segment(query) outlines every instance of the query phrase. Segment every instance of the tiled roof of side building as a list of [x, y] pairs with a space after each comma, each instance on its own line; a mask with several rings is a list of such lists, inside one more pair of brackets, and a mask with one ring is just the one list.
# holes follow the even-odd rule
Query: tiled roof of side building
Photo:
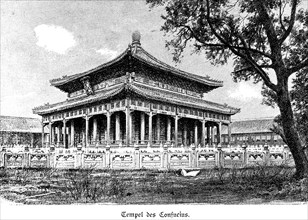
[[[37, 118], [21, 117], [11, 116], [0, 116], [0, 131], [5, 132], [11, 132], [30, 133], [41, 133], [42, 131], [42, 129], [41, 120]], [[44, 132], [48, 132], [48, 130], [45, 126]]]
[[[231, 133], [234, 134], [240, 134], [259, 133], [264, 133], [273, 132], [269, 129], [272, 128], [274, 123], [274, 119], [272, 118], [267, 118], [261, 119], [263, 118], [259, 119], [250, 119], [238, 121], [233, 121], [231, 124]], [[223, 127], [222, 130], [222, 134], [228, 134], [228, 130], [227, 127]]]

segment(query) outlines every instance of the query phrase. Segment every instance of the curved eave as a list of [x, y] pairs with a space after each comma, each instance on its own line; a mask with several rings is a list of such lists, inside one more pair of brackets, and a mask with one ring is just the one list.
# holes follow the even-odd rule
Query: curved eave
[[[181, 95], [176, 93], [172, 94], [172, 92], [166, 91], [159, 89], [150, 88], [146, 86], [140, 85], [135, 83], [134, 85], [130, 85], [129, 87], [132, 91], [141, 96], [145, 97], [149, 99], [171, 103], [182, 106], [191, 107], [210, 111], [217, 112], [230, 115], [233, 115], [241, 111], [239, 109], [233, 107], [222, 105], [217, 103], [211, 102], [201, 99], [193, 98], [195, 97]], [[163, 94], [169, 94], [169, 98], [168, 96], [164, 96], [161, 94], [165, 93]], [[177, 100], [177, 97], [181, 97], [181, 100]]]
[[[137, 48], [143, 52], [149, 59], [149, 60], [145, 59], [137, 53], [133, 53], [132, 56], [144, 63], [146, 63], [153, 67], [155, 67], [159, 69], [164, 71], [168, 71], [176, 75], [180, 76], [189, 80], [192, 80], [196, 82], [201, 83], [214, 88], [222, 87], [224, 82], [208, 79], [207, 78], [183, 71], [173, 67], [159, 60], [150, 54], [141, 47]], [[155, 62], [148, 61], [152, 60]]]
[[105, 91], [101, 91], [98, 93], [94, 95], [87, 96], [83, 98], [79, 98], [73, 99], [58, 103], [56, 103], [49, 107], [41, 108], [34, 108], [33, 111], [34, 114], [43, 115], [48, 114], [54, 112], [62, 111], [68, 109], [92, 103], [102, 100], [107, 99], [116, 95], [123, 91], [126, 88], [122, 85], [125, 83], [122, 83], [109, 90]]
[[110, 66], [118, 62], [128, 53], [129, 49], [128, 47], [125, 51], [118, 56], [112, 60], [108, 62], [94, 68], [85, 72], [80, 73], [65, 77], [60, 78], [58, 79], [54, 79], [50, 80], [50, 84], [55, 87], [60, 86], [64, 84], [82, 77], [84, 77], [94, 72], [96, 72], [102, 69]]

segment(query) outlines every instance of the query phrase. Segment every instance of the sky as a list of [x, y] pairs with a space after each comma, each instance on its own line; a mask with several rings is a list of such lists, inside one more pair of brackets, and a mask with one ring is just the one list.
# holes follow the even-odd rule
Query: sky
[[114, 58], [126, 49], [131, 40], [131, 33], [138, 29], [141, 34], [141, 44], [143, 48], [158, 59], [185, 71], [200, 75], [207, 75], [212, 78], [224, 81], [224, 86], [207, 93], [204, 97], [208, 100], [240, 108], [241, 112], [231, 117], [236, 120], [254, 118], [274, 117], [280, 112], [276, 109], [262, 105], [261, 84], [256, 85], [250, 82], [243, 82], [237, 83], [233, 82], [230, 74], [232, 70], [232, 63], [222, 66], [212, 66], [204, 55], [193, 55], [188, 48], [185, 52], [181, 63], [177, 64], [172, 61], [172, 53], [165, 48], [166, 35], [159, 29], [163, 23], [160, 15], [164, 12], [162, 8], [149, 9], [144, 1], [1, 1], [1, 61], [0, 90], [1, 94], [0, 115], [6, 115], [32, 117], [40, 117], [32, 113], [32, 109], [45, 103], [56, 103], [66, 99], [67, 95], [55, 87], [50, 86], [49, 80], [63, 76], [83, 72], [93, 68]]

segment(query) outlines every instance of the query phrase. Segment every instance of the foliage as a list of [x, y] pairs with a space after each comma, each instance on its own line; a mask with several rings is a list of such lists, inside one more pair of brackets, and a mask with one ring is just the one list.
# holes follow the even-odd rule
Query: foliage
[[232, 74], [234, 81], [251, 80], [255, 83], [262, 82], [264, 88], [262, 93], [265, 97], [265, 103], [273, 106], [276, 105], [280, 108], [282, 129], [286, 141], [294, 157], [297, 170], [296, 177], [301, 178], [308, 174], [308, 160], [304, 155], [299, 136], [295, 126], [294, 114], [292, 109], [288, 81], [291, 75], [297, 73], [297, 79], [302, 80], [299, 76], [300, 72], [308, 66], [308, 10], [301, 7], [305, 4], [298, 0], [194, 0], [190, 1], [174, 0], [146, 0], [150, 7], [161, 6], [165, 7], [165, 12], [162, 16], [164, 23], [161, 29], [171, 38], [166, 42], [166, 46], [173, 51], [174, 61], [179, 62], [185, 48], [192, 46], [193, 52], [203, 55], [214, 64], [225, 64], [232, 57], [234, 66]]

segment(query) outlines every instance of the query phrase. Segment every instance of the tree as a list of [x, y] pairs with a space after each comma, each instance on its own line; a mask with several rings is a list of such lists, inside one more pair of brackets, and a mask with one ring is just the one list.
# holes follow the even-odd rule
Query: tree
[[263, 82], [265, 90], [272, 94], [272, 100], [279, 106], [282, 126], [285, 138], [295, 161], [296, 169], [295, 178], [301, 178], [308, 174], [308, 160], [304, 153], [304, 149], [301, 143], [296, 127], [288, 85], [288, 81], [291, 75], [296, 73], [308, 66], [308, 10], [301, 8], [303, 4], [298, 0], [192, 0], [188, 1], [178, 0], [146, 0], [150, 7], [163, 6], [166, 13], [162, 16], [164, 23], [161, 29], [172, 38], [165, 43], [167, 47], [173, 50], [174, 61], [180, 61], [184, 50], [187, 46], [191, 45], [195, 53], [204, 54], [214, 64], [224, 64], [232, 57], [234, 64], [234, 70], [232, 74], [234, 81], [251, 80], [256, 83]]

